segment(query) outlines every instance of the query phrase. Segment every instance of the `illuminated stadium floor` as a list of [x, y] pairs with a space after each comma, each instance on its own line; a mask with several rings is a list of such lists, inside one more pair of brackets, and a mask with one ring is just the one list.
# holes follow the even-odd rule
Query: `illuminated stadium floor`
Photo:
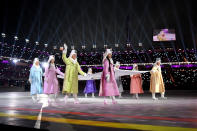
[[59, 96], [56, 102], [52, 102], [49, 106], [47, 103], [47, 97], [43, 94], [39, 103], [34, 103], [29, 95], [29, 92], [2, 92], [0, 95], [0, 123], [3, 124], [27, 127], [44, 129], [57, 131], [66, 130], [72, 131], [81, 130], [88, 130], [92, 131], [103, 130], [113, 131], [124, 130], [170, 130], [179, 130], [177, 131], [186, 130], [190, 131], [193, 130], [197, 130], [197, 96], [194, 92], [193, 94], [187, 93], [179, 95], [173, 95], [173, 93], [169, 94], [167, 100], [159, 100], [155, 101], [151, 99], [151, 95], [149, 94], [142, 95], [140, 99], [137, 100], [128, 95], [124, 95], [124, 99], [117, 99], [118, 104], [114, 105], [112, 104], [110, 99], [108, 105], [103, 105], [103, 98], [84, 98], [80, 97], [80, 104], [73, 104], [73, 98], [69, 99], [67, 104], [64, 104], [62, 95]]

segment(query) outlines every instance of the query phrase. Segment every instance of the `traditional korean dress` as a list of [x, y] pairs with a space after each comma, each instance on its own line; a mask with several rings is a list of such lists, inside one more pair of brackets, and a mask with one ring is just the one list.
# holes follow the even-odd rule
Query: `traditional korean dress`
[[63, 74], [58, 68], [53, 65], [51, 65], [50, 68], [48, 67], [45, 68], [45, 74], [44, 89], [44, 93], [47, 94], [55, 94], [59, 92], [59, 82], [58, 84], [57, 74], [58, 74], [62, 76], [64, 76], [64, 72]]
[[[115, 78], [114, 69], [113, 64], [109, 63], [109, 62], [106, 58], [104, 61], [104, 68], [102, 73], [100, 87], [99, 96], [118, 96], [120, 95], [119, 92], [117, 84]], [[110, 80], [108, 83], [106, 79], [107, 75], [110, 75]], [[111, 72], [108, 70], [110, 65], [111, 69]]]
[[138, 74], [131, 76], [130, 90], [130, 94], [135, 94], [144, 93], [143, 89], [142, 88], [142, 79], [141, 74]]
[[86, 84], [84, 91], [84, 94], [95, 93], [97, 92], [96, 87], [95, 80], [88, 80], [87, 79]]
[[150, 73], [151, 73], [150, 84], [150, 92], [155, 93], [160, 93], [165, 92], [165, 89], [162, 75], [161, 71], [161, 67], [157, 65], [154, 65]]
[[78, 92], [78, 73], [82, 74], [80, 75], [85, 75], [85, 74], [81, 69], [79, 63], [71, 58], [72, 57], [67, 58], [65, 53], [63, 53], [62, 56], [62, 58], [64, 62], [66, 65], [66, 72], [64, 76], [63, 92], [64, 94], [65, 92], [68, 93], [77, 94]]
[[43, 75], [42, 68], [39, 66], [37, 66], [33, 65], [30, 70], [29, 80], [31, 81], [31, 86], [30, 91], [31, 95], [39, 94], [43, 93], [43, 90], [42, 85], [43, 87], [42, 76]]

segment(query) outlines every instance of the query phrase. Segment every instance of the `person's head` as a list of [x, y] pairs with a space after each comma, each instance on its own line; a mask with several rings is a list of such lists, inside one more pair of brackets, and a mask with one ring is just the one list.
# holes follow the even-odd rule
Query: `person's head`
[[109, 59], [112, 58], [112, 53], [109, 53], [107, 56]]
[[156, 58], [156, 65], [160, 66], [161, 62], [161, 59], [160, 58]]
[[39, 65], [39, 61], [36, 61], [35, 64], [36, 65], [38, 66]]
[[120, 62], [117, 61], [115, 65], [115, 67], [119, 69], [120, 67]]
[[77, 56], [76, 54], [73, 54], [72, 57], [74, 60], [78, 57]]
[[161, 63], [162, 62], [158, 61], [156, 63], [159, 67]]
[[106, 57], [110, 59], [111, 57], [112, 59], [112, 50], [110, 49], [106, 49], [106, 52], [104, 52], [108, 55]]
[[54, 64], [55, 60], [53, 58], [50, 62], [50, 63]]
[[37, 66], [39, 66], [39, 59], [37, 58], [35, 58], [33, 64]]
[[52, 54], [49, 58], [48, 63], [50, 64], [54, 64], [55, 60], [54, 56]]
[[89, 68], [88, 70], [88, 74], [92, 74], [92, 68]]
[[77, 57], [77, 55], [76, 50], [72, 50], [70, 54], [70, 57], [75, 60]]
[[136, 64], [134, 64], [133, 67], [134, 70], [138, 70], [138, 65]]

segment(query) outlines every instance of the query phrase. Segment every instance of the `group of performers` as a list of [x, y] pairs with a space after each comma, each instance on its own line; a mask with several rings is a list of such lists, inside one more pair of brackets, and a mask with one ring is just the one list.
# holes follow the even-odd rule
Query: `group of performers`
[[[34, 59], [33, 65], [30, 70], [29, 81], [31, 84], [31, 89], [30, 89], [33, 101], [39, 101], [39, 94], [43, 93], [48, 95], [48, 102], [50, 103], [52, 99], [52, 95], [56, 100], [57, 94], [60, 92], [58, 83], [57, 74], [58, 74], [64, 78], [62, 93], [65, 94], [64, 100], [66, 104], [67, 103], [69, 96], [73, 95], [75, 104], [78, 104], [79, 102], [77, 95], [78, 93], [78, 73], [85, 77], [93, 75], [91, 67], [89, 68], [87, 73], [82, 71], [79, 64], [77, 60], [77, 54], [76, 50], [72, 50], [68, 58], [67, 55], [67, 45], [63, 45], [65, 46], [61, 48], [62, 52], [62, 58], [65, 64], [66, 64], [66, 68], [65, 73], [61, 72], [55, 65], [55, 60], [54, 56], [50, 56], [48, 61], [48, 65], [45, 69], [45, 72], [43, 73], [39, 63], [39, 59], [37, 58]], [[114, 63], [112, 59], [112, 53], [111, 49], [107, 49], [103, 56], [103, 60], [102, 62], [103, 66], [103, 70], [100, 76], [100, 83], [99, 96], [104, 96], [104, 104], [108, 104], [106, 97], [109, 97], [112, 101], [113, 105], [117, 103], [115, 96], [122, 97], [123, 87], [121, 79], [121, 76], [117, 75], [116, 71], [120, 70], [120, 63], [118, 62]], [[161, 99], [167, 99], [164, 97], [165, 89], [162, 76], [160, 64], [161, 64], [161, 60], [156, 58], [156, 61], [151, 71], [150, 70], [151, 75], [150, 82], [150, 91], [152, 94], [152, 99], [156, 100], [159, 99], [155, 97], [155, 93], [161, 93]], [[138, 65], [134, 64], [132, 72], [136, 72], [130, 75], [131, 79], [130, 88], [130, 94], [134, 94], [137, 100], [139, 94], [144, 92], [142, 88], [142, 79], [141, 75], [138, 70]], [[96, 81], [92, 78], [86, 81], [86, 85], [84, 91], [85, 97], [87, 97], [87, 94], [91, 93], [92, 97], [96, 97], [94, 95], [97, 91], [95, 82]], [[44, 76], [44, 83], [42, 79], [43, 74]]]

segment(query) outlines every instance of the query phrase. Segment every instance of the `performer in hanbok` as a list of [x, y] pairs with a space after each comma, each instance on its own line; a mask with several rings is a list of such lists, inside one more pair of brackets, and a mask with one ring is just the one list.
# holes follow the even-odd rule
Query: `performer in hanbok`
[[42, 79], [43, 72], [42, 69], [39, 64], [39, 59], [37, 58], [35, 58], [33, 62], [33, 65], [30, 70], [29, 81], [31, 85], [30, 90], [30, 92], [32, 96], [33, 101], [35, 102], [39, 100], [39, 95], [37, 94], [42, 94], [43, 92], [43, 87], [42, 89], [43, 84]]
[[64, 99], [65, 103], [66, 103], [68, 98], [70, 94], [73, 94], [75, 101], [74, 103], [77, 104], [79, 103], [77, 96], [78, 92], [78, 73], [79, 73], [84, 76], [87, 76], [87, 74], [82, 71], [79, 64], [77, 60], [77, 55], [76, 50], [72, 50], [68, 59], [66, 56], [67, 52], [67, 45], [64, 44], [64, 48], [63, 52], [62, 57], [63, 60], [66, 65], [66, 70], [64, 78], [63, 91], [61, 92], [66, 93], [66, 95]]
[[104, 96], [104, 104], [107, 104], [107, 102], [105, 98], [107, 96], [111, 96], [112, 100], [112, 103], [115, 104], [118, 102], [115, 100], [115, 96], [119, 96], [120, 95], [119, 92], [117, 84], [115, 78], [113, 63], [112, 56], [112, 51], [109, 49], [107, 49], [103, 56], [104, 56], [103, 61], [103, 71], [101, 76], [101, 80], [100, 87], [99, 96]]
[[[122, 93], [124, 90], [123, 89], [122, 80], [121, 82], [121, 78], [122, 77], [118, 76], [116, 78], [115, 76], [117, 84], [120, 96], [119, 94], [119, 98], [122, 98]], [[114, 67], [115, 70], [119, 70], [120, 66], [120, 62], [117, 61], [115, 65], [115, 69]]]
[[[92, 97], [94, 98], [95, 97], [94, 94], [95, 93], [97, 92], [96, 87], [95, 80], [88, 80], [87, 79], [86, 84], [84, 91], [86, 99], [88, 97], [86, 96], [90, 93], [92, 93]], [[89, 68], [88, 71], [88, 73], [86, 74], [91, 75], [92, 73], [92, 68]]]
[[[142, 88], [142, 79], [141, 74], [137, 74], [129, 76], [131, 77], [130, 88], [130, 94], [135, 94], [136, 99], [140, 98], [139, 97], [138, 94], [144, 93], [143, 89]], [[138, 71], [138, 65], [136, 64], [133, 65], [133, 70], [131, 71]]]
[[57, 77], [57, 73], [58, 74], [62, 76], [64, 76], [64, 72], [63, 74], [55, 65], [55, 59], [53, 55], [52, 54], [49, 58], [48, 63], [48, 65], [45, 69], [45, 71], [44, 75], [45, 73], [44, 86], [44, 93], [48, 95], [48, 101], [50, 104], [51, 100], [50, 97], [53, 93], [54, 96], [55, 101], [57, 96], [57, 95], [59, 92], [59, 85]]
[[151, 73], [150, 84], [150, 91], [152, 94], [152, 99], [156, 100], [159, 99], [155, 97], [155, 93], [159, 93], [161, 94], [161, 98], [163, 99], [167, 99], [168, 98], [164, 97], [165, 92], [165, 88], [162, 75], [161, 70], [160, 63], [161, 65], [161, 59], [159, 58], [157, 58], [155, 63], [150, 73]]

